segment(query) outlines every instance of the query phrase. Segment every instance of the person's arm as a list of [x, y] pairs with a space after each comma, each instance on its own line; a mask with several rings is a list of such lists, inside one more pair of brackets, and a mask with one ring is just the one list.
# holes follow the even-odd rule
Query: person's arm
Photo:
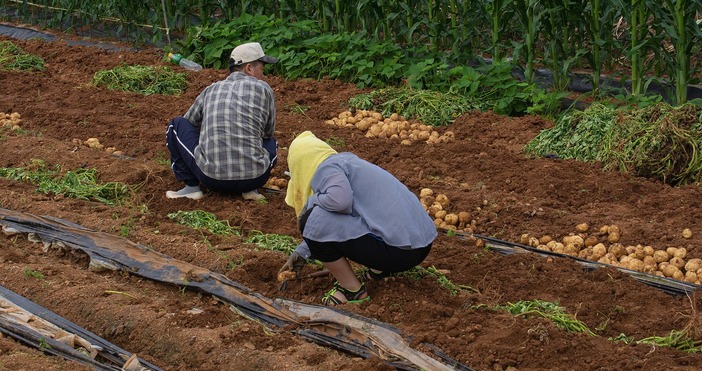
[[347, 214], [351, 214], [353, 203], [353, 192], [350, 183], [343, 170], [335, 166], [326, 166], [318, 170], [320, 174], [316, 174], [311, 184], [314, 192], [307, 201], [306, 206], [308, 210], [315, 206], [319, 206], [326, 211]]
[[265, 106], [269, 112], [267, 113], [268, 119], [264, 126], [264, 138], [273, 138], [276, 124], [276, 110], [275, 97], [272, 90], [269, 86], [264, 92], [266, 99], [267, 103]]
[[309, 260], [311, 256], [311, 253], [308, 246], [304, 240], [297, 246], [297, 247], [294, 251], [298, 253], [301, 257], [307, 260]]
[[203, 112], [205, 89], [199, 95], [191, 106], [185, 114], [184, 117], [189, 121], [197, 128], [201, 127], [203, 116]]

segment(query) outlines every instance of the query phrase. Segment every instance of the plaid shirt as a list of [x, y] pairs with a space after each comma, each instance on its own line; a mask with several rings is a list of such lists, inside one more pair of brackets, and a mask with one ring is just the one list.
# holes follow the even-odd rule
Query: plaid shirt
[[262, 139], [272, 137], [275, 129], [275, 100], [273, 91], [266, 82], [240, 72], [234, 72], [224, 80], [213, 83], [201, 92], [184, 116], [200, 131], [200, 140], [194, 151], [195, 161], [202, 172], [211, 178], [219, 180], [246, 180], [256, 178], [264, 173], [270, 165], [269, 154], [262, 146]]

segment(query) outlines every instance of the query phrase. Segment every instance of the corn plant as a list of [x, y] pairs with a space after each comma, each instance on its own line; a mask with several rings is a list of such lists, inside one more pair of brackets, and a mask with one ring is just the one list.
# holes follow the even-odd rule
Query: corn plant
[[509, 6], [512, 0], [493, 0], [485, 2], [485, 12], [489, 14], [490, 18], [491, 32], [491, 40], [492, 58], [493, 62], [499, 62], [503, 59], [502, 51], [503, 47], [500, 38], [504, 31], [509, 20], [509, 16], [511, 15]]
[[578, 23], [584, 11], [584, 3], [579, 1], [572, 1], [543, 0], [544, 7], [542, 19], [541, 35], [544, 50], [543, 59], [545, 65], [549, 67], [552, 73], [553, 87], [555, 91], [565, 91], [568, 85], [569, 73], [572, 65], [579, 62], [581, 57], [586, 53], [582, 40], [583, 36], [580, 27], [569, 27], [569, 25]]
[[589, 43], [589, 48], [588, 52], [585, 56], [592, 70], [592, 89], [595, 96], [599, 95], [601, 86], [600, 82], [603, 67], [608, 58], [612, 55], [612, 51], [616, 46], [611, 27], [615, 22], [617, 13], [617, 9], [612, 3], [599, 0], [588, 0], [589, 5], [584, 9], [588, 19], [585, 29], [586, 34], [585, 38]]
[[523, 43], [517, 47], [526, 47], [525, 67], [524, 70], [525, 78], [528, 83], [534, 82], [534, 64], [536, 60], [536, 43], [541, 27], [541, 19], [543, 15], [543, 11], [539, 0], [514, 0], [511, 4], [523, 31], [524, 37]]
[[663, 6], [666, 11], [660, 12], [661, 25], [674, 47], [674, 57], [670, 59], [671, 70], [671, 75], [674, 81], [675, 93], [675, 102], [679, 105], [684, 104], [687, 100], [687, 86], [690, 80], [689, 69], [690, 71], [690, 57], [694, 45], [702, 41], [702, 31], [696, 21], [696, 15], [702, 10], [702, 6], [699, 1], [687, 0], [666, 0], [662, 2]]
[[630, 28], [630, 43], [629, 56], [631, 64], [631, 94], [636, 95], [643, 93], [644, 59], [645, 51], [644, 49], [646, 36], [648, 32], [647, 24], [648, 16], [645, 0], [631, 0], [628, 17]]

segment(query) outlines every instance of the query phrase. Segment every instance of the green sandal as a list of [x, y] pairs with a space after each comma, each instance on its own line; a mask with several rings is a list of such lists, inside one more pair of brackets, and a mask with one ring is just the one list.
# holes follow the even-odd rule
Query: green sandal
[[[367, 293], [365, 287], [365, 283], [361, 283], [361, 286], [356, 291], [352, 291], [344, 288], [340, 286], [339, 282], [335, 282], [333, 287], [323, 296], [321, 300], [324, 305], [328, 305], [332, 306], [347, 303], [355, 303], [353, 304], [361, 303], [367, 301], [371, 299]], [[334, 296], [335, 292], [339, 292], [343, 294], [347, 300], [346, 302], [343, 302]], [[360, 297], [366, 294], [366, 297], [362, 298]]]

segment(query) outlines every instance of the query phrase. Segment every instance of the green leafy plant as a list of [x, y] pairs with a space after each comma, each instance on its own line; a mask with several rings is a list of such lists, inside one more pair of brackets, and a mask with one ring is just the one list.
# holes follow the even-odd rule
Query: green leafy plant
[[27, 53], [21, 48], [10, 41], [0, 41], [0, 71], [5, 70], [28, 71], [33, 70], [37, 70], [41, 71], [45, 69], [43, 59], [35, 55]]
[[255, 244], [267, 250], [279, 251], [287, 253], [292, 253], [299, 244], [299, 241], [292, 237], [291, 236], [275, 234], [268, 234], [258, 231], [252, 231], [245, 240], [245, 242]]
[[568, 114], [561, 116], [554, 127], [541, 132], [524, 147], [525, 152], [539, 156], [554, 155], [563, 158], [576, 159], [582, 161], [602, 160], [602, 153], [606, 142], [611, 133], [617, 113], [615, 109], [597, 103], [584, 111], [572, 111]]
[[88, 200], [95, 200], [109, 205], [122, 204], [131, 193], [131, 189], [127, 185], [117, 182], [97, 183], [97, 169], [79, 169], [67, 172], [59, 177], [60, 168], [57, 164], [53, 169], [48, 169], [42, 160], [36, 160], [27, 167], [9, 168], [0, 168], [0, 177], [27, 182], [37, 185], [37, 191], [41, 193], [63, 195], [67, 197]]
[[116, 67], [110, 70], [104, 70], [96, 72], [93, 77], [92, 83], [96, 86], [103, 86], [113, 90], [119, 90], [147, 95], [155, 94], [170, 95], [179, 95], [187, 88], [186, 73], [175, 73], [170, 67], [140, 66], [131, 66], [126, 65]]
[[515, 303], [509, 303], [505, 305], [498, 305], [493, 309], [506, 311], [514, 315], [525, 316], [536, 316], [546, 318], [552, 321], [556, 326], [569, 332], [585, 333], [589, 335], [595, 335], [592, 331], [587, 328], [583, 323], [575, 319], [575, 317], [565, 312], [565, 309], [556, 303], [548, 302], [536, 299], [527, 301], [522, 300]]
[[42, 280], [45, 278], [43, 274], [40, 272], [36, 270], [33, 270], [28, 267], [25, 267], [24, 272], [24, 276], [28, 278], [33, 278], [37, 279]]
[[439, 285], [448, 291], [452, 295], [457, 295], [460, 290], [467, 290], [473, 292], [478, 292], [478, 290], [466, 285], [459, 285], [455, 284], [441, 271], [432, 266], [425, 268], [421, 266], [416, 266], [407, 271], [399, 273], [398, 276], [408, 277], [415, 279], [420, 279], [424, 277], [431, 277], [435, 279]]
[[205, 230], [217, 235], [239, 235], [239, 232], [237, 228], [231, 226], [227, 220], [222, 221], [217, 219], [216, 215], [202, 210], [184, 211], [179, 210], [178, 212], [170, 213], [166, 216], [179, 224], [187, 226], [197, 230]]
[[41, 337], [39, 340], [39, 349], [42, 350], [52, 349], [52, 348], [48, 343], [45, 337]]

